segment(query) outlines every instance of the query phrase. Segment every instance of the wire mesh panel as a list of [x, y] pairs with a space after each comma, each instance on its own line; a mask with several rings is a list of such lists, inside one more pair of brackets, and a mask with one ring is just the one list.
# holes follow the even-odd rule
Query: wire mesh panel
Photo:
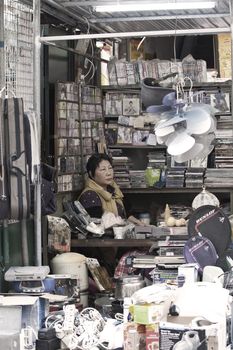
[[27, 110], [33, 107], [33, 23], [32, 8], [24, 4], [17, 0], [4, 0], [4, 36], [5, 58], [5, 80], [6, 94], [10, 96], [12, 93], [18, 97], [22, 97], [24, 102], [24, 109]]

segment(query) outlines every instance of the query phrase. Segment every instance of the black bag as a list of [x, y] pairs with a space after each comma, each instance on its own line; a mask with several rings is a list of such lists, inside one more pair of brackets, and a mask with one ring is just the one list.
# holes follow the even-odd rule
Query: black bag
[[5, 139], [4, 134], [5, 136], [4, 123], [4, 100], [0, 98], [0, 220], [2, 220], [8, 218], [9, 214], [9, 196], [6, 177], [7, 175], [5, 157]]
[[25, 122], [23, 108], [23, 102], [22, 98], [8, 98], [6, 99], [0, 99], [0, 150], [1, 154], [0, 165], [1, 169], [0, 186], [0, 220], [9, 219], [20, 220], [28, 218], [30, 213], [30, 186], [28, 166], [28, 160], [26, 152], [25, 137]]
[[41, 188], [41, 214], [44, 215], [48, 215], [53, 213], [56, 212], [56, 194], [57, 190], [56, 175], [57, 171], [56, 168], [44, 163], [42, 163], [41, 166], [42, 183]]
[[48, 215], [56, 212], [56, 207], [57, 209], [56, 202], [56, 191], [54, 182], [49, 181], [44, 178], [42, 178], [41, 191], [41, 215]]
[[[42, 163], [41, 166], [41, 175], [42, 179], [41, 186], [41, 214], [42, 216], [51, 214], [55, 213], [57, 208], [56, 203], [56, 199], [57, 185], [55, 180], [56, 178], [56, 168], [44, 163]], [[31, 210], [32, 214], [34, 211], [34, 200], [33, 202], [34, 194], [34, 190], [35, 186], [33, 184], [31, 187], [31, 198], [32, 196]]]
[[198, 266], [199, 271], [202, 272], [205, 266], [209, 266], [207, 265], [213, 266], [215, 265], [218, 258], [218, 257], [217, 253], [213, 244], [208, 238], [197, 235], [188, 239], [185, 244], [184, 249], [184, 256], [187, 263], [196, 263]]

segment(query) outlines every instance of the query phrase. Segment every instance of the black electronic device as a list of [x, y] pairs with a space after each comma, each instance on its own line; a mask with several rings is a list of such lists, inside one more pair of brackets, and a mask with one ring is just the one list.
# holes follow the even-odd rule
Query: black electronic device
[[43, 328], [39, 329], [38, 334], [38, 339], [45, 340], [53, 339], [56, 338], [56, 333], [55, 328], [51, 328], [53, 327], [49, 328]]
[[36, 350], [58, 350], [60, 347], [60, 339], [56, 338], [52, 338], [54, 339], [37, 339], [36, 342]]

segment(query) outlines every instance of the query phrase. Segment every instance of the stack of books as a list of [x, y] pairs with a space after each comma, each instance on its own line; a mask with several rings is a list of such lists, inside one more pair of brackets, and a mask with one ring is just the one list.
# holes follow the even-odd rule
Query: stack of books
[[164, 168], [166, 164], [166, 156], [164, 151], [158, 151], [156, 152], [149, 152], [148, 155], [148, 167], [157, 168]]
[[200, 188], [203, 186], [204, 176], [204, 168], [188, 168], [187, 170], [186, 168], [185, 179], [185, 187], [190, 188]]
[[204, 181], [204, 185], [208, 188], [209, 187], [223, 187], [221, 188], [229, 187], [233, 187], [233, 174], [232, 169], [220, 169], [212, 168], [214, 169], [209, 168], [205, 170], [207, 171], [206, 172]]
[[186, 168], [179, 167], [181, 168], [176, 167], [178, 168], [171, 168], [167, 170], [166, 179], [166, 187], [173, 188], [179, 188], [184, 187], [185, 169]]
[[215, 167], [218, 168], [233, 168], [233, 140], [232, 121], [231, 116], [227, 115], [223, 115], [218, 118], [217, 125], [216, 135], [215, 156]]
[[145, 170], [131, 170], [129, 171], [131, 182], [131, 187], [134, 188], [143, 188], [147, 187], [147, 184], [145, 178]]
[[131, 187], [129, 170], [130, 170], [130, 161], [129, 157], [125, 156], [114, 156], [112, 157], [113, 163], [115, 177], [115, 180], [119, 186], [119, 187], [124, 188], [129, 188]]

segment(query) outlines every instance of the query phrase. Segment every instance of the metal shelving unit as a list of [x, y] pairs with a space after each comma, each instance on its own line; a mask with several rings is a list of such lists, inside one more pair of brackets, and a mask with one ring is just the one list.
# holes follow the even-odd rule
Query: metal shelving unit
[[[172, 28], [171, 30], [164, 30], [164, 24], [162, 28], [157, 28], [153, 30], [148, 30], [147, 27], [143, 30], [137, 31], [134, 27], [132, 32], [117, 32], [117, 29], [109, 33], [101, 33], [105, 27], [104, 25], [99, 27], [92, 23], [91, 22], [91, 27], [100, 33], [92, 33], [73, 35], [69, 35], [69, 40], [106, 39], [113, 39], [117, 38], [161, 36], [184, 35], [213, 34], [230, 32], [232, 37], [233, 29], [233, 18], [232, 14], [233, 0], [229, 0], [229, 4], [231, 10], [229, 14], [230, 18], [227, 26], [220, 28], [221, 25], [216, 24], [216, 27], [211, 20], [208, 28], [200, 27], [200, 23], [195, 29], [195, 22], [190, 29], [183, 28], [181, 29]], [[67, 36], [59, 36], [53, 37], [49, 36], [45, 37], [40, 37], [40, 23], [41, 5], [42, 1], [38, 0], [33, 0], [34, 35], [34, 87], [33, 91], [34, 99], [34, 109], [38, 117], [38, 124], [40, 124], [40, 53], [41, 43], [47, 44], [51, 42], [53, 43], [64, 40], [67, 40]], [[36, 202], [36, 228], [37, 264], [40, 264], [41, 260], [40, 256], [41, 232], [40, 201], [40, 183], [38, 182], [36, 193], [37, 193]], [[76, 13], [73, 13], [73, 20], [72, 17], [72, 11], [70, 12], [61, 5], [61, 3], [57, 2], [56, 7], [58, 12], [60, 11], [59, 16], [70, 16], [70, 20], [74, 21], [79, 19], [83, 25], [83, 17]], [[48, 7], [48, 4], [56, 3], [56, 1], [47, 1], [43, 1], [43, 5]], [[112, 90], [122, 90], [122, 87], [111, 87]], [[187, 13], [182, 14], [183, 20], [188, 17]], [[130, 87], [130, 89], [136, 89], [138, 92], [138, 86]], [[170, 188], [165, 190], [171, 193], [179, 193], [177, 192], [172, 192]], [[228, 189], [219, 189], [219, 192], [224, 192]], [[231, 204], [232, 202], [232, 192], [230, 188]], [[187, 193], [187, 189], [182, 189], [183, 193]], [[158, 190], [159, 191], [153, 193], [165, 193]], [[135, 23], [136, 27], [137, 21], [132, 18]], [[142, 15], [141, 20], [146, 20]], [[153, 19], [157, 19], [155, 15]], [[75, 240], [71, 243], [75, 244]], [[199, 22], [199, 16], [197, 16]], [[151, 27], [151, 22], [149, 22], [149, 23]], [[102, 25], [102, 20], [100, 19]]]

